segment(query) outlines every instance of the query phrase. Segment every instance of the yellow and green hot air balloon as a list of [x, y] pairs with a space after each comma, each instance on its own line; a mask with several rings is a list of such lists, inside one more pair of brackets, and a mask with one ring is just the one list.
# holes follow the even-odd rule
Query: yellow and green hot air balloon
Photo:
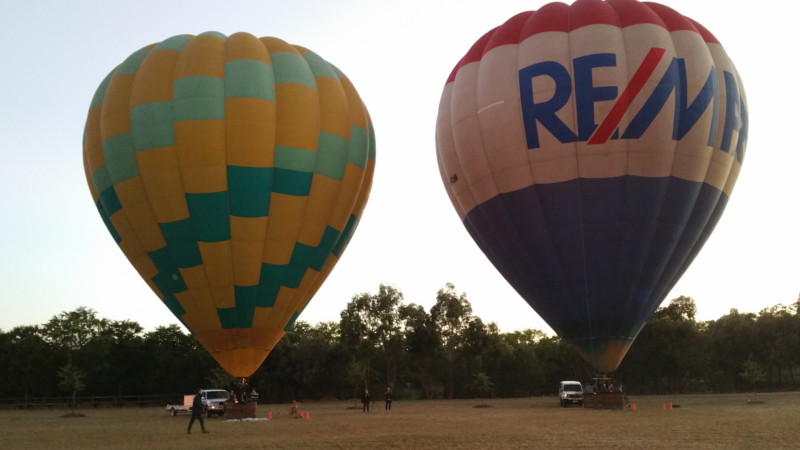
[[92, 101], [85, 126], [83, 153], [86, 175], [92, 197], [105, 224], [130, 262], [165, 304], [229, 373], [237, 377], [251, 376], [289, 328], [336, 264], [359, 222], [370, 192], [375, 160], [375, 139], [370, 117], [355, 88], [341, 71], [309, 50], [272, 37], [257, 38], [244, 32], [231, 35], [209, 32], [196, 36], [178, 35], [133, 53], [102, 81]]

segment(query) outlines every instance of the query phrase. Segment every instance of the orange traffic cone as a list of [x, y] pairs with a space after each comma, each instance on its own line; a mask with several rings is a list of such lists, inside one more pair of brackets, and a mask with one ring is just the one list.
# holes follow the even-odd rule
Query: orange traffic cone
[[632, 404], [632, 410], [636, 411], [634, 410], [636, 410], [636, 406], [634, 401]]
[[662, 410], [666, 411], [666, 407], [665, 403], [662, 403]]
[[272, 411], [269, 411], [268, 419], [270, 419], [271, 421], [272, 417]]
[[306, 412], [306, 419], [309, 419], [310, 418], [310, 414], [307, 410]]

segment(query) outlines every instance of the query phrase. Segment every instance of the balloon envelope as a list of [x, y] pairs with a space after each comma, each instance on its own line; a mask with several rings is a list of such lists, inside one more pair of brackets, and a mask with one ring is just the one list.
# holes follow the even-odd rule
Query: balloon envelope
[[88, 184], [102, 219], [128, 259], [159, 297], [227, 371], [238, 377], [251, 376], [330, 273], [356, 228], [368, 197], [374, 169], [375, 141], [369, 114], [351, 83], [341, 71], [310, 51], [275, 38], [257, 38], [244, 32], [228, 36], [211, 31], [197, 36], [179, 35], [134, 52], [102, 81], [90, 106], [84, 134], [83, 155]]
[[740, 170], [747, 138], [747, 106], [739, 74], [714, 36], [699, 24], [662, 5], [631, 0], [578, 0], [574, 4], [550, 3], [539, 10], [518, 14], [480, 38], [456, 66], [443, 89], [437, 122], [436, 145], [441, 177], [452, 202], [472, 238], [508, 281], [560, 337], [572, 345], [596, 369], [607, 372], [616, 369], [637, 335], [697, 254], [721, 216]]

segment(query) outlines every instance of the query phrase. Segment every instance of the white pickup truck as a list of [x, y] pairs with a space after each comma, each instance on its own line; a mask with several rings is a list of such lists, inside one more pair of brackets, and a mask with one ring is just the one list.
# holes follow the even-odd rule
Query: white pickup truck
[[[225, 403], [229, 398], [229, 394], [226, 390], [220, 389], [202, 389], [202, 399], [207, 416], [210, 417], [215, 414], [220, 416], [224, 414], [224, 407]], [[167, 404], [166, 407], [167, 412], [174, 416], [183, 411], [187, 412], [191, 411], [195, 394], [185, 395], [183, 404]]]
[[576, 404], [582, 406], [584, 402], [584, 391], [582, 385], [579, 381], [561, 381], [559, 385], [559, 399], [562, 407], [566, 407], [572, 404]]

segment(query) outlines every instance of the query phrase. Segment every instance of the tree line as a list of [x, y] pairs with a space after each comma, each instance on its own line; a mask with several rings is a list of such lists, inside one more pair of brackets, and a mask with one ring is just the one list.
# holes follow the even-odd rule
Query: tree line
[[[553, 395], [560, 380], [575, 379], [588, 382], [597, 374], [559, 337], [532, 329], [502, 333], [494, 323], [485, 323], [474, 314], [465, 293], [457, 293], [452, 283], [437, 291], [435, 304], [428, 310], [418, 304], [405, 304], [402, 293], [394, 287], [380, 284], [378, 292], [356, 294], [341, 313], [339, 322], [296, 322], [249, 381], [267, 403], [328, 397], [357, 398], [368, 388], [378, 400], [387, 387], [392, 387], [395, 399], [420, 399], [510, 397]], [[28, 404], [47, 397], [105, 396], [118, 397], [146, 394], [174, 395], [191, 392], [198, 387], [228, 387], [233, 380], [197, 342], [176, 325], [163, 326], [147, 332], [135, 321], [114, 321], [100, 318], [95, 311], [84, 307], [60, 313], [41, 325], [20, 326], [0, 334], [0, 397]], [[741, 313], [734, 309], [716, 320], [697, 322], [695, 301], [689, 297], [678, 297], [656, 311], [617, 370], [611, 376], [631, 393], [652, 394], [797, 389], [800, 385], [800, 299], [790, 306], [778, 305], [755, 313]]]

